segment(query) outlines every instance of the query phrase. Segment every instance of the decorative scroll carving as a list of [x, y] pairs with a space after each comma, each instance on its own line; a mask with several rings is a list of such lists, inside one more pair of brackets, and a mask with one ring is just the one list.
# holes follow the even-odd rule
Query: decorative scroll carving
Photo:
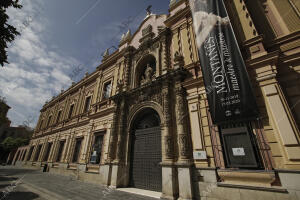
[[170, 126], [171, 116], [170, 112], [169, 99], [170, 101], [169, 85], [169, 84], [167, 80], [163, 87], [162, 91], [163, 99], [163, 107], [165, 118], [165, 126]]
[[143, 37], [148, 34], [152, 33], [152, 26], [149, 24], [147, 27], [142, 30], [142, 35]]
[[189, 136], [187, 132], [187, 128], [186, 117], [188, 112], [186, 109], [186, 103], [184, 99], [185, 93], [184, 88], [183, 88], [180, 80], [180, 76], [176, 77], [177, 80], [175, 85], [176, 105], [176, 114], [177, 126], [177, 130], [179, 146], [180, 157], [179, 158], [180, 160], [184, 160], [189, 159], [190, 154], [189, 153], [190, 146], [189, 143]]
[[185, 115], [186, 115], [185, 113], [184, 90], [181, 85], [177, 85], [175, 92], [176, 92], [176, 104], [177, 110], [176, 108], [177, 122], [179, 124], [184, 124], [185, 122]]
[[165, 136], [165, 153], [167, 158], [172, 158], [173, 156], [173, 150], [174, 152], [173, 148], [174, 150], [173, 145], [173, 141], [172, 136], [168, 135], [169, 136]]
[[128, 47], [128, 48], [125, 54], [125, 63], [126, 67], [125, 71], [125, 75], [124, 86], [126, 90], [129, 86], [129, 80], [131, 68], [132, 58], [132, 51], [133, 51], [132, 47]]
[[180, 154], [183, 158], [184, 157], [188, 158], [189, 156], [189, 140], [187, 134], [179, 134], [179, 140], [180, 150]]

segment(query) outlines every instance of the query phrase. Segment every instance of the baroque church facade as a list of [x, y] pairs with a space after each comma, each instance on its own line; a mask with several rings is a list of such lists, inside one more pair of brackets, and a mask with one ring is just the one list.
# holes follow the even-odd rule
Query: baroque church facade
[[[213, 124], [208, 106], [207, 95], [211, 88], [205, 88], [196, 44], [192, 17], [188, 0], [171, 0], [168, 14], [156, 15], [149, 12], [135, 33], [128, 32], [122, 36], [118, 49], [110, 54], [107, 49], [100, 64], [95, 70], [48, 102], [43, 106], [34, 134], [28, 146], [19, 148], [13, 163], [27, 167], [40, 168], [46, 166], [49, 173], [53, 173], [74, 176], [81, 180], [117, 188], [126, 188], [130, 187], [161, 192], [161, 198], [170, 199], [248, 199], [261, 197], [269, 199], [300, 199], [300, 78], [300, 0], [224, 0], [225, 5], [246, 65], [260, 113], [260, 117], [253, 121], [233, 122], [219, 126]], [[238, 148], [240, 143], [244, 143], [245, 149]]]

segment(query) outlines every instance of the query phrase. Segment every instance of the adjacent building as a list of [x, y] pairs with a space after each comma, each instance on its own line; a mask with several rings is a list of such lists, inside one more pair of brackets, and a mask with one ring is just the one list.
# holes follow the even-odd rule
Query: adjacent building
[[161, 197], [167, 199], [203, 199], [207, 198], [226, 199], [300, 199], [300, 55], [300, 0], [224, 0], [240, 48], [245, 62], [260, 112], [260, 117], [253, 121], [233, 122], [219, 126], [213, 124], [210, 116], [204, 83], [199, 60], [189, 2], [185, 0], [171, 0], [168, 14], [157, 15], [149, 12], [134, 34], [129, 31], [122, 36], [118, 49], [110, 54], [108, 50], [104, 54], [102, 62], [93, 73], [89, 74], [43, 106], [35, 131], [29, 146], [18, 150], [23, 152], [17, 162], [26, 166], [40, 168], [47, 164], [49, 172], [75, 176], [79, 179], [113, 187], [132, 187], [161, 192]]

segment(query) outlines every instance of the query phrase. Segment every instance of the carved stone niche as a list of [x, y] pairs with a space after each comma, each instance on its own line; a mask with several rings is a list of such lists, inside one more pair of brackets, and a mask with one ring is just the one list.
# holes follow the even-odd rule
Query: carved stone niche
[[155, 80], [156, 76], [156, 61], [155, 57], [149, 54], [150, 55], [145, 56], [138, 64], [136, 69], [136, 85], [137, 87], [140, 86], [150, 83]]

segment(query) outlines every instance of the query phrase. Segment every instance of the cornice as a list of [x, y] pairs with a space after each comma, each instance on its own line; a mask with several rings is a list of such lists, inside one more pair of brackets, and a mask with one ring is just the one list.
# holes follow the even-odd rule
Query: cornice
[[85, 119], [87, 120], [80, 121], [76, 123], [64, 126], [60, 128], [53, 130], [53, 128], [48, 132], [43, 132], [34, 137], [32, 137], [32, 139], [41, 138], [46, 136], [55, 134], [55, 133], [63, 131], [81, 126], [88, 124], [89, 124], [89, 123], [91, 119]]
[[280, 59], [281, 62], [284, 63], [290, 63], [300, 61], [300, 52], [295, 54], [289, 55], [282, 55]]
[[243, 46], [247, 48], [255, 45], [261, 42], [263, 42], [263, 36], [261, 35], [259, 35], [243, 42]]
[[188, 0], [180, 0], [175, 3], [171, 5], [170, 6], [169, 11], [168, 9], [169, 13], [175, 9], [183, 3], [184, 3], [188, 4]]
[[97, 70], [101, 70], [102, 68], [102, 70], [110, 66], [115, 62], [121, 57], [122, 57], [127, 50], [130, 46], [129, 46], [125, 48], [120, 51], [119, 50], [118, 48], [114, 53], [113, 53], [110, 55], [104, 60], [102, 60], [102, 62], [97, 68]]
[[252, 67], [265, 64], [275, 64], [279, 61], [278, 60], [280, 53], [279, 51], [276, 51], [269, 53], [256, 58], [246, 60], [246, 64]]
[[282, 36], [275, 39], [268, 44], [267, 43], [267, 47], [271, 47], [269, 48], [276, 46], [276, 47], [279, 46], [283, 45], [287, 43], [292, 42], [295, 40], [300, 39], [300, 30], [298, 31], [296, 31], [287, 35]]
[[165, 21], [166, 22], [164, 22], [167, 27], [170, 27], [182, 18], [186, 16], [187, 15], [191, 15], [190, 7], [188, 6], [186, 7], [181, 10], [180, 10], [177, 12], [172, 16], [168, 17]]
[[42, 112], [49, 108], [50, 107], [54, 105], [58, 102], [63, 99], [67, 96], [80, 88], [84, 85], [97, 79], [99, 71], [94, 71], [93, 73], [82, 79], [77, 83], [73, 85], [65, 91], [61, 93], [49, 102], [46, 105], [45, 103], [43, 107], [40, 111]]

